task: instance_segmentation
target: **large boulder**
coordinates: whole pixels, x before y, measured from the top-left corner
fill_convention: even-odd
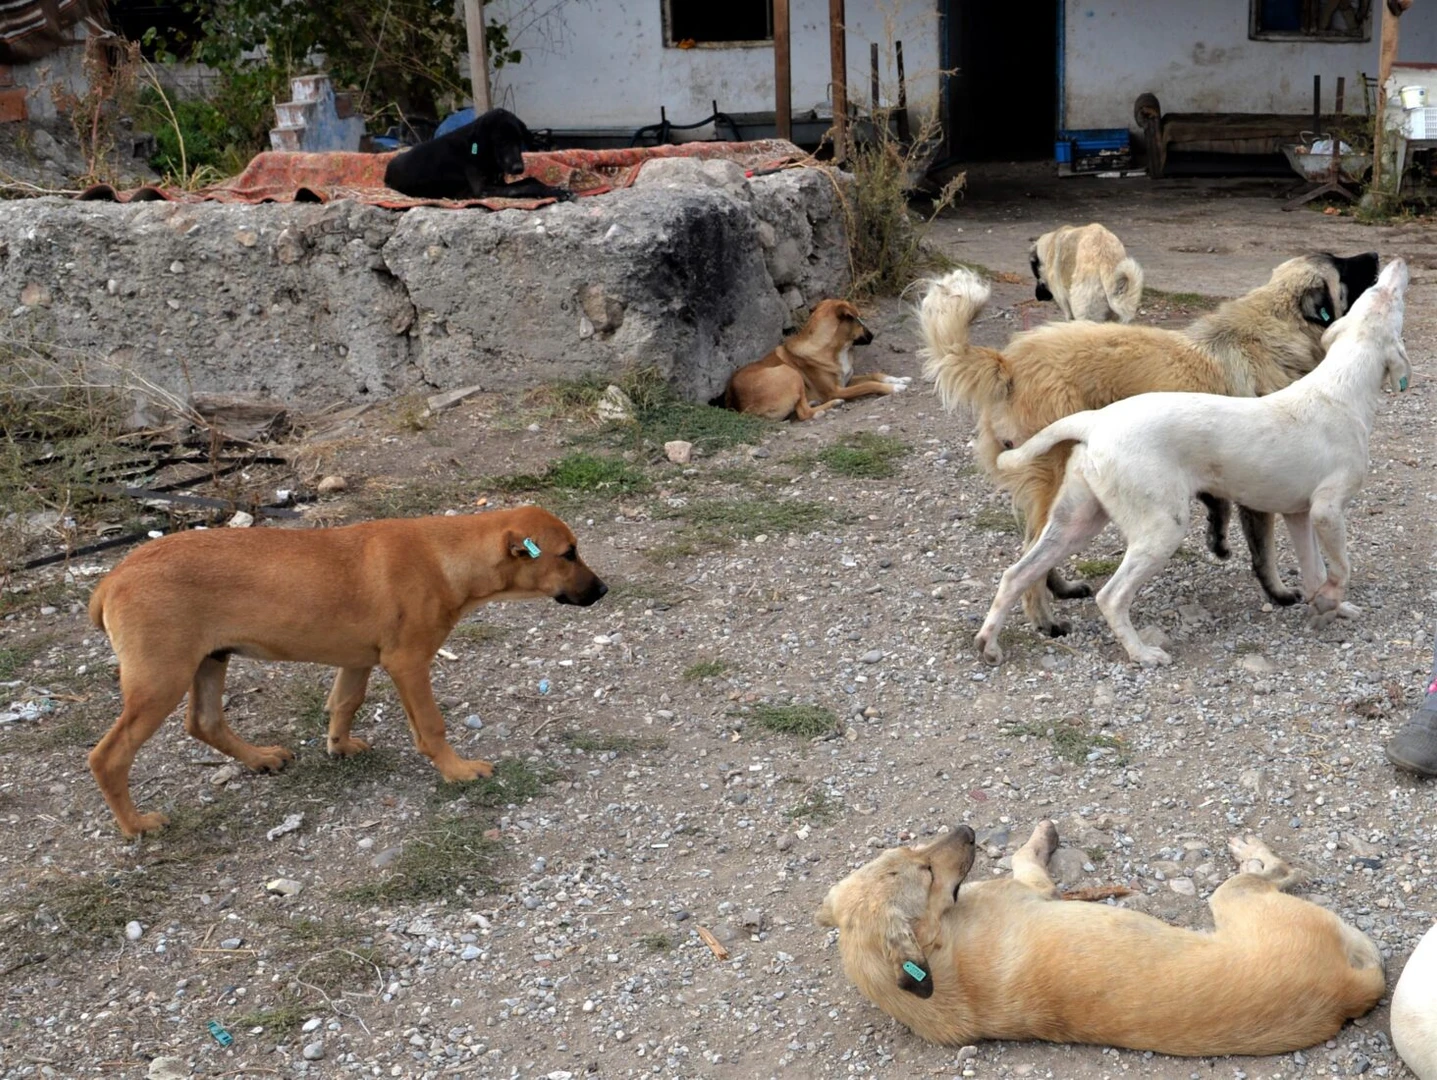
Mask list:
[[[846,237],[835,178],[810,168],[754,178],[704,162],[702,177],[666,168],[634,187],[527,213],[416,209],[401,213],[343,201],[326,205],[118,204],[42,199],[0,203],[0,317],[9,312],[10,330],[128,368],[180,396],[199,391],[272,394],[303,405],[473,384],[510,391],[589,373],[612,374],[630,365],[656,366],[679,392],[698,401],[717,393],[734,367],[762,356],[805,315],[804,306],[847,287]]]

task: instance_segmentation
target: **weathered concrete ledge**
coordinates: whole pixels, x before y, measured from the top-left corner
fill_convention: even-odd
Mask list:
[[[657,366],[681,394],[700,400],[717,393],[734,366],[762,357],[817,299],[843,291],[849,273],[842,210],[833,179],[818,170],[793,170],[749,180],[731,163],[670,160],[644,171],[635,187],[531,212],[388,211],[343,200],[326,205],[114,204],[45,199],[0,203],[0,316],[13,334],[59,344],[130,369],[178,395],[199,391],[267,394],[310,407],[378,395],[479,384],[490,390],[512,390],[591,372],[613,373],[630,364]]]

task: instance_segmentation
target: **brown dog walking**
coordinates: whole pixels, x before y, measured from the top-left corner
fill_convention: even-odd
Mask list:
[[[326,664],[340,669],[328,698],[328,753],[343,757],[369,748],[349,732],[375,665],[385,668],[399,692],[416,744],[448,781],[466,781],[492,774],[491,762],[461,758],[450,745],[429,681],[432,659],[460,618],[485,602],[544,598],[588,607],[606,594],[607,587],[578,556],[574,534],[562,520],[540,508],[531,506],[476,515],[382,520],[333,529],[189,531],[159,539],[137,549],[100,582],[90,600],[89,617],[106,632],[119,659],[123,714],[89,754],[89,765],[122,833],[132,838],[167,823],[162,813],[139,814],[129,792],[129,774],[137,753],[189,690],[185,727],[189,734],[257,771],[279,770],[294,754],[280,746],[257,747],[242,740],[225,722],[221,702],[229,656]]]

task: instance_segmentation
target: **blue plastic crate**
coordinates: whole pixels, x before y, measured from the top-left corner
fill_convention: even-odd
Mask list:
[[[1055,142],[1055,159],[1058,164],[1071,164],[1073,155],[1073,145],[1071,140],[1065,139],[1060,139]]]
[[[1066,131],[1061,135],[1074,143],[1074,151],[1077,156],[1086,156],[1104,150],[1128,150],[1130,145],[1130,132],[1125,128],[1117,129],[1090,129]]]

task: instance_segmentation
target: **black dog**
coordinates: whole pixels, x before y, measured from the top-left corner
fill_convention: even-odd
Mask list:
[[[465,199],[491,197],[572,199],[573,192],[549,186],[530,177],[506,184],[505,177],[524,173],[523,151],[531,145],[530,132],[518,117],[503,109],[492,109],[463,127],[394,156],[385,170],[385,185],[391,189],[416,198]]]

